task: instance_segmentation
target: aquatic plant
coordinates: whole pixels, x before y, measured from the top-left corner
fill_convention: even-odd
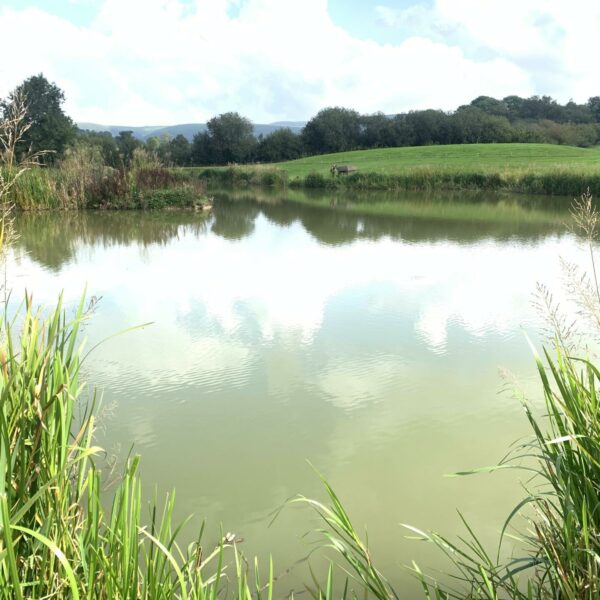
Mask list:
[[[182,548],[180,541],[186,523],[173,523],[174,493],[161,502],[147,502],[142,498],[138,456],[130,458],[108,504],[103,496],[102,451],[93,444],[96,398],[94,394],[87,403],[82,400],[83,387],[79,377],[84,355],[77,335],[88,314],[82,301],[71,318],[59,302],[55,310],[44,317],[27,297],[17,319],[9,320],[6,311],[1,324],[0,376],[0,597],[17,599],[50,597],[103,599],[212,598],[223,595],[242,597],[272,597],[273,567],[271,563],[265,582],[261,581],[257,563],[249,567],[239,550],[235,535],[227,533],[215,544],[204,543],[202,525],[193,543]]]

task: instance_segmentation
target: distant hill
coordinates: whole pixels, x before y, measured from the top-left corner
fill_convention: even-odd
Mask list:
[[[77,124],[80,129],[102,132],[109,132],[115,137],[120,131],[132,131],[135,137],[143,141],[153,136],[161,136],[165,134],[174,137],[182,133],[190,142],[195,134],[206,130],[206,123],[179,124],[170,126],[143,126],[139,127],[129,126],[104,125],[86,122],[82,122]],[[289,128],[298,134],[306,122],[299,121],[284,121],[267,124],[254,124],[254,132],[257,137],[261,134],[266,135],[276,130],[283,128]]]

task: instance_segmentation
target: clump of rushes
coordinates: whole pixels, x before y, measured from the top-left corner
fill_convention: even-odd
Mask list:
[[[426,574],[414,563],[414,572],[421,582],[425,598],[445,599],[591,600],[600,598],[600,370],[586,349],[574,355],[573,349],[581,346],[573,339],[574,329],[562,325],[568,322],[560,315],[550,296],[545,292],[544,297],[550,323],[555,329],[551,349],[545,349],[542,357],[535,355],[546,408],[545,415],[537,416],[524,401],[525,412],[533,433],[532,438],[520,446],[498,465],[477,471],[492,471],[499,468],[518,468],[527,470],[528,493],[509,515],[501,531],[497,550],[492,553],[486,549],[464,519],[467,535],[459,543],[435,533],[406,526],[416,538],[436,545],[454,565],[453,586],[442,584]],[[368,596],[386,600],[402,596],[374,565],[367,546],[361,539],[334,491],[326,484],[330,505],[304,498],[295,500],[310,505],[317,511],[326,526],[319,532],[324,536],[326,546],[335,550],[342,558],[342,569],[351,576],[356,586]],[[591,195],[587,191],[574,206],[576,228],[588,243],[592,259],[591,276],[585,276],[571,266],[566,273],[572,279],[569,288],[580,316],[586,318],[588,339],[600,331],[600,293],[594,259],[594,250],[600,219],[594,208]],[[518,528],[517,515],[528,524],[521,535],[510,532],[510,538],[519,540],[518,555],[502,560],[501,548],[510,530]]]
[[[216,546],[202,547],[202,526],[195,542],[184,548],[179,545],[183,524],[173,524],[174,495],[167,497],[162,507],[156,501],[148,503],[142,498],[137,456],[130,460],[108,506],[101,500],[102,478],[96,462],[100,449],[93,445],[94,419],[94,401],[80,407],[82,349],[78,344],[78,331],[87,314],[82,301],[72,318],[68,318],[60,303],[49,316],[44,317],[33,308],[31,297],[27,298],[17,320],[3,319],[0,356],[0,598],[138,599],[179,598],[200,599],[226,596],[271,598],[274,577],[272,563],[265,582],[261,582],[257,565],[250,569],[237,549],[235,537],[227,533]]]

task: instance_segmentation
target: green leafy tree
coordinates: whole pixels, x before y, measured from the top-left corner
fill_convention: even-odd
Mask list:
[[[210,154],[210,137],[206,131],[200,131],[195,134],[192,140],[191,157],[191,161],[193,165],[211,165]]]
[[[236,112],[228,112],[212,118],[207,122],[207,131],[209,144],[208,163],[217,164],[242,163],[252,159],[257,143],[251,121]]]
[[[170,160],[172,163],[178,166],[187,166],[190,164],[191,156],[191,145],[187,138],[184,135],[180,134],[168,142],[168,152]]]
[[[413,131],[413,145],[447,144],[452,142],[452,134],[451,117],[442,111],[438,110],[424,110],[411,112],[406,115],[406,120],[407,126]]]
[[[103,163],[107,166],[118,168],[121,163],[119,151],[116,140],[110,132],[82,131],[78,131],[78,142],[88,146],[99,148]]]
[[[453,133],[452,141],[455,143],[501,143],[511,141],[512,135],[512,129],[510,123],[506,117],[489,114],[472,104],[468,106],[462,107],[453,114],[451,118]]]
[[[390,141],[389,146],[397,147],[414,145],[415,139],[415,135],[414,128],[409,119],[409,114],[403,113],[394,116],[390,121]]]
[[[158,157],[163,164],[171,162],[170,147],[171,136],[167,133],[164,133],[159,136],[151,136],[146,140],[145,145],[146,150],[152,154]]]
[[[257,151],[257,157],[260,162],[275,162],[287,160],[291,160],[301,157],[303,148],[301,137],[288,128],[281,128],[259,139]]]
[[[360,146],[360,116],[358,112],[345,108],[333,107],[322,110],[306,124],[302,132],[302,136],[305,146],[309,152],[314,154],[345,151],[355,149]]]
[[[135,138],[132,131],[120,131],[116,138],[116,143],[119,151],[119,155],[122,165],[126,167],[130,167],[134,155],[134,151],[142,146],[141,142]]]
[[[154,153],[158,153],[159,150],[161,146],[161,141],[159,137],[157,136],[151,136],[146,140],[145,145],[146,148],[149,152]]]
[[[600,122],[600,96],[595,96],[589,98],[587,102],[587,106],[596,122]]]
[[[563,107],[558,104],[555,100],[548,96],[533,96],[523,100],[521,107],[520,116],[526,119],[547,119],[559,122],[564,120],[563,115]]]
[[[518,96],[514,95],[506,96],[502,101],[506,106],[508,110],[508,115],[511,120],[514,119],[522,118],[522,110],[524,99]]]
[[[578,104],[571,100],[564,106],[563,113],[564,120],[569,123],[585,124],[594,123],[594,118],[592,112],[587,104]]]
[[[194,135],[191,146],[191,163],[194,165],[207,165],[212,164],[211,155],[211,140],[208,132],[204,131],[203,132],[199,132]]]
[[[42,158],[47,162],[53,162],[63,156],[67,147],[76,137],[77,129],[70,117],[65,114],[62,107],[65,99],[63,91],[55,84],[48,81],[42,73],[27,79],[9,94],[8,98],[0,103],[3,114],[7,111],[14,98],[20,96],[25,98],[26,106],[26,119],[31,125],[20,140],[17,150],[20,154],[46,152]]]
[[[371,115],[363,115],[360,119],[361,134],[360,139],[360,145],[365,148],[372,148],[394,146],[394,129],[392,120],[383,113],[379,112]]]
[[[492,97],[486,96],[480,96],[471,101],[470,106],[475,107],[490,115],[507,117],[509,113],[508,107],[505,101],[498,100]]]

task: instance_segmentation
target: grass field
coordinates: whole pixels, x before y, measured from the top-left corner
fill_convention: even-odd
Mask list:
[[[322,155],[269,165],[237,165],[226,167],[197,167],[184,169],[191,176],[197,175],[211,183],[237,186],[252,185],[283,186],[329,189],[338,188],[364,190],[489,190],[536,194],[578,196],[589,187],[593,194],[600,195],[600,148],[589,149],[545,144],[472,144],[378,149]],[[331,177],[329,170],[332,164],[354,165],[358,170],[348,176]]]
[[[593,170],[600,173],[600,148],[583,148],[545,144],[465,144],[455,145],[391,148],[347,152],[315,156],[273,165],[285,170],[291,178],[305,176],[312,172],[328,174],[331,164],[349,164],[357,167],[359,171],[379,173],[389,175],[401,174],[411,169],[422,168],[494,172],[505,170],[549,170],[556,169]]]

